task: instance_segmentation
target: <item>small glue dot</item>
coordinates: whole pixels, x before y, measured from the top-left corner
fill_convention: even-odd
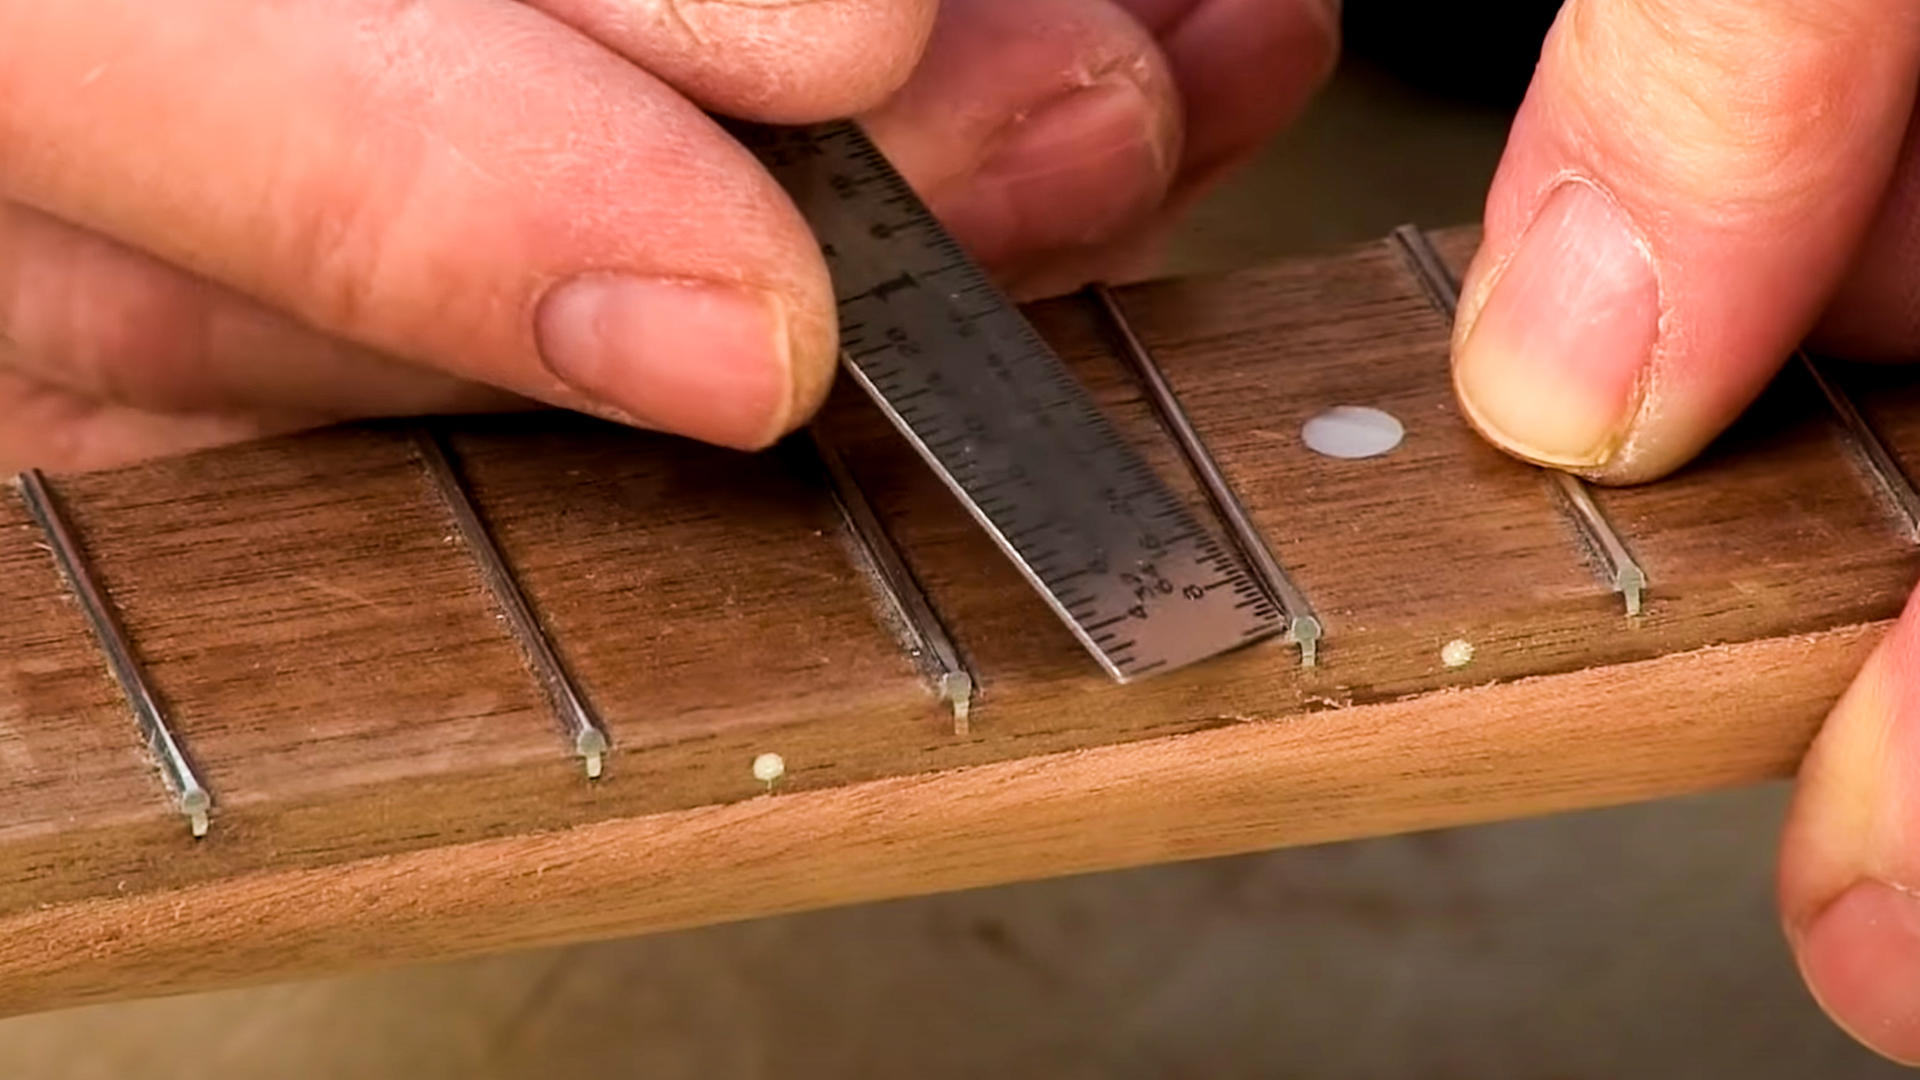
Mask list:
[[[755,778],[771,787],[773,783],[784,775],[785,767],[783,758],[777,753],[762,753],[755,758],[752,764],[752,773]]]
[[[1463,639],[1455,639],[1445,644],[1440,651],[1442,663],[1449,668],[1460,668],[1471,662],[1474,652],[1473,644]]]
[[[1349,459],[1367,458],[1387,453],[1399,445],[1404,435],[1404,427],[1394,416],[1377,409],[1358,406],[1334,406],[1306,421],[1302,429],[1302,439],[1310,449],[1330,457]]]

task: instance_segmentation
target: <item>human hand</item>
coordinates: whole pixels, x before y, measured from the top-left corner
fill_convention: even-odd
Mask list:
[[[1569,0],[1551,37],[1488,201],[1485,244],[1469,273],[1455,339],[1455,380],[1465,411],[1493,441],[1521,457],[1614,483],[1655,479],[1691,459],[1751,402],[1804,337],[1834,354],[1864,359],[1920,359],[1920,141],[1913,138],[1920,71],[1920,5],[1908,0]],[[1788,937],[1814,995],[1843,1027],[1885,1055],[1920,1063],[1920,596],[1916,598],[1830,717],[1804,765],[1781,853],[1779,891]]]
[[[825,395],[836,351],[833,297],[818,247],[782,191],[702,110],[778,124],[860,115],[884,150],[981,258],[1012,283],[1069,280],[1137,247],[1164,217],[1294,114],[1329,72],[1337,33],[1332,0],[945,0],[745,0],[447,0],[256,3],[245,0],[177,0],[163,12],[130,0],[0,1],[0,474],[24,467],[89,468],[348,418],[551,404],[736,447],[761,447],[801,423]]]

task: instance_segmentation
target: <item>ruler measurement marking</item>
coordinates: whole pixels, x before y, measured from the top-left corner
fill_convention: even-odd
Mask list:
[[[854,124],[844,122],[803,129],[738,128],[806,215],[827,257],[840,307],[843,365],[1111,677],[1124,682],[1140,671],[1178,668],[1281,630],[1277,614],[1235,610],[1229,593],[1213,592],[1199,521],[1166,488],[1024,318],[985,277]],[[1127,646],[1096,640],[1085,626],[1117,616],[1126,627]],[[1228,562],[1226,572],[1247,573]]]
[[[1115,294],[1106,284],[1096,284],[1089,289],[1097,309],[1120,342],[1120,355],[1145,390],[1156,415],[1171,436],[1246,561],[1253,567],[1259,584],[1245,583],[1254,593],[1264,593],[1286,618],[1288,638],[1300,648],[1302,666],[1315,666],[1323,628],[1308,599],[1285,572],[1184,409],[1155,358],[1133,328]],[[1212,537],[1202,537],[1198,541],[1202,563],[1226,557]]]

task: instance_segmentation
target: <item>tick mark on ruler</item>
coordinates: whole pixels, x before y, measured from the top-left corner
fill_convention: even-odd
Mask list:
[[[1285,617],[1288,638],[1300,649],[1302,667],[1315,666],[1323,628],[1306,597],[1286,574],[1185,411],[1155,359],[1126,318],[1125,311],[1110,288],[1099,283],[1090,292],[1119,340],[1124,360],[1146,390],[1158,418],[1180,448],[1187,463],[1245,559],[1254,568],[1266,595]],[[1209,538],[1192,537],[1204,554],[1201,563],[1223,557]],[[1272,608],[1241,602],[1234,609],[1252,608],[1264,616],[1274,613]]]
[[[853,121],[800,128],[729,124],[787,189],[828,253],[845,349],[843,366],[1100,665],[1116,681],[1201,661],[1284,629],[1273,612],[1239,611],[1208,592],[1184,589],[1211,579],[1190,557],[1198,549],[1199,523],[1160,481],[1020,311],[964,253]],[[1125,612],[1138,653],[1126,656],[1094,639],[1085,625]],[[1137,482],[1150,514],[1107,498]],[[1094,603],[1063,601],[1057,583],[1073,576]],[[1124,575],[1161,574],[1145,597]]]

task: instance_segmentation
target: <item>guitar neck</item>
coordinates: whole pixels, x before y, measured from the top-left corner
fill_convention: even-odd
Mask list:
[[[741,455],[553,413],[444,422],[454,494],[409,429],[349,427],[47,482],[81,565],[125,639],[134,676],[212,804],[199,838],[43,529],[12,492],[0,506],[0,1013],[704,923],[834,904],[1617,803],[1782,777],[1914,582],[1920,551],[1847,429],[1797,368],[1695,466],[1657,485],[1592,491],[1594,509],[1647,578],[1643,610],[1629,618],[1608,552],[1555,478],[1492,450],[1461,420],[1449,390],[1447,322],[1401,246],[1383,242],[1342,256],[1118,289],[1117,298],[1261,539],[1325,628],[1314,666],[1277,637],[1153,679],[1116,685],[871,405],[843,386],[816,428],[838,455],[976,689],[962,730],[936,679],[943,666],[820,476],[788,454]],[[1199,488],[1094,301],[1076,296],[1033,305],[1029,314],[1153,465],[1202,507]],[[1302,444],[1302,424],[1341,404],[1384,409],[1405,426],[1399,446],[1375,458],[1330,458]],[[1855,396],[1896,467],[1920,454],[1920,389],[1881,375]],[[1434,238],[1456,272],[1478,237],[1459,229]],[[576,752],[587,728],[611,742],[596,779]]]

